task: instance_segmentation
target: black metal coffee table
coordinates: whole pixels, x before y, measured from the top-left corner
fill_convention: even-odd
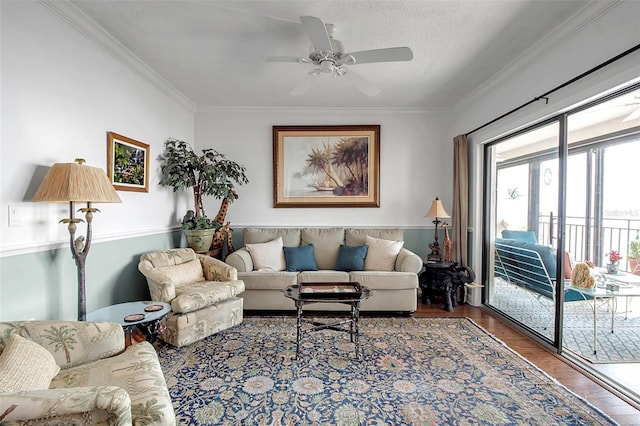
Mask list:
[[[297,312],[296,360],[299,356],[300,350],[300,342],[302,335],[316,331],[327,329],[348,333],[351,341],[355,346],[356,359],[360,360],[359,324],[360,304],[363,300],[370,298],[373,292],[368,288],[357,283],[337,283],[312,283],[317,285],[334,286],[340,288],[349,285],[357,284],[359,290],[357,293],[337,290],[336,292],[326,292],[311,294],[301,292],[298,285],[289,286],[284,291],[285,297],[292,299],[295,303]],[[329,323],[323,323],[312,321],[304,321],[303,316],[303,306],[314,303],[339,303],[348,305],[351,307],[349,316],[341,320]],[[310,327],[304,328],[305,324],[310,325]]]

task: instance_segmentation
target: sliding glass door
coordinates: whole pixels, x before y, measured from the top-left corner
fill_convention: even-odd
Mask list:
[[[640,85],[636,85],[485,145],[485,217],[484,228],[486,281],[485,303],[494,310],[567,356],[610,380],[634,397],[640,395],[640,385],[631,383],[629,374],[615,375],[613,371],[628,371],[633,364],[640,371],[640,297],[616,297],[611,293],[595,299],[572,288],[572,271],[578,263],[591,266],[589,275],[605,291],[606,283],[640,289],[640,271],[635,258],[640,256],[640,183],[637,176],[640,163]],[[606,268],[616,257],[620,257],[618,273],[613,274]],[[606,369],[607,365],[624,365],[624,369]]]
[[[558,210],[559,177],[558,160],[559,128],[558,122],[552,122],[509,137],[488,146],[486,151],[490,169],[487,186],[493,190],[488,194],[490,216],[488,237],[489,258],[493,265],[489,268],[488,293],[488,304],[546,340],[553,341],[555,321],[555,252],[551,247],[556,241]]]

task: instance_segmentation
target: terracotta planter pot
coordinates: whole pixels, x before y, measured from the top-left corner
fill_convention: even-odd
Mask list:
[[[628,259],[629,265],[629,272],[633,273],[635,275],[640,275],[640,260],[638,259],[634,259],[630,258]]]

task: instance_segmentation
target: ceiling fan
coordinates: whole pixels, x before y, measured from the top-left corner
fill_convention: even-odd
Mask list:
[[[380,93],[380,89],[347,67],[360,64],[383,62],[406,61],[413,60],[413,53],[409,47],[397,47],[368,50],[347,53],[342,42],[333,38],[336,27],[332,24],[325,24],[321,19],[311,16],[301,16],[300,18],[303,29],[308,35],[312,44],[308,57],[270,57],[269,62],[294,62],[313,65],[315,68],[292,90],[291,94],[298,96],[303,94],[310,89],[317,79],[323,75],[330,75],[334,77],[348,78],[361,92],[368,96],[375,96]]]

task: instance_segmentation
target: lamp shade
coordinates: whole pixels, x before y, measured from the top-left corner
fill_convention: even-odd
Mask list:
[[[433,201],[431,206],[429,210],[425,215],[425,217],[447,218],[451,217],[450,216],[445,210],[441,202],[437,196]]]
[[[103,169],[82,164],[82,160],[72,163],[55,163],[48,172],[31,201],[62,202],[120,203],[121,200]]]

